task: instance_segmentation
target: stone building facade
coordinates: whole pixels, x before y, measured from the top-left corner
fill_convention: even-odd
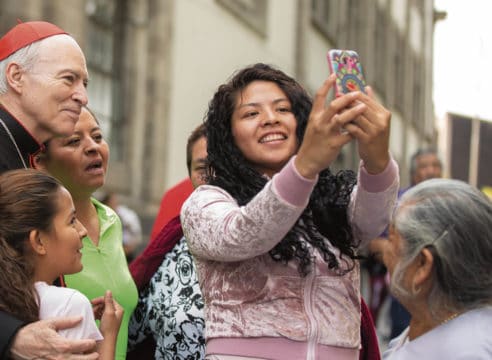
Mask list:
[[[432,99],[432,62],[434,15],[433,1],[419,0],[0,0],[0,34],[14,25],[17,18],[24,21],[41,19],[53,22],[70,32],[79,42],[87,57],[90,76],[89,91],[89,106],[97,113],[111,147],[111,155],[108,188],[121,194],[123,201],[138,211],[147,229],[151,224],[164,191],[186,176],[185,155],[186,137],[202,121],[208,102],[218,85],[223,82],[237,69],[257,61],[273,64],[295,77],[313,94],[329,74],[325,54],[329,48],[355,49],[360,55],[367,81],[375,90],[381,102],[393,111],[391,149],[405,175],[409,155],[420,145],[435,142],[436,137]],[[356,145],[345,148],[337,162],[336,167],[356,167]]]

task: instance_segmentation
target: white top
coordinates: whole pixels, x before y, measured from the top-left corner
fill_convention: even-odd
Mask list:
[[[399,336],[390,341],[388,348],[383,355],[383,360],[433,360],[437,359],[454,360],[492,360],[492,306],[487,306],[482,308],[469,311],[445,323],[418,337],[411,341],[408,341],[408,328]]]
[[[83,294],[74,289],[52,286],[44,282],[36,282],[34,285],[39,296],[40,306],[40,312],[39,316],[41,320],[55,317],[78,316],[83,315],[83,320],[76,327],[68,329],[59,330],[58,333],[65,338],[76,339],[85,339],[104,340],[96,324],[91,303]]]

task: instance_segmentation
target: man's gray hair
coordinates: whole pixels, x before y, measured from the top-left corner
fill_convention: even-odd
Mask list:
[[[16,62],[18,64],[24,69],[28,71],[31,70],[37,60],[38,51],[40,44],[49,38],[47,38],[30,44],[20,49],[8,57],[0,61],[0,95],[7,93],[8,89],[8,85],[7,81],[6,74],[7,65],[12,62]]]

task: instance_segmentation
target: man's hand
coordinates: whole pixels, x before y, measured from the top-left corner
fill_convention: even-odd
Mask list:
[[[65,339],[56,332],[60,330],[74,327],[80,323],[83,317],[65,317],[38,321],[27,325],[21,328],[15,337],[11,349],[11,357],[16,360],[38,359],[61,360],[93,360],[98,359],[98,353],[95,352],[96,346],[95,340],[88,339],[80,340]]]

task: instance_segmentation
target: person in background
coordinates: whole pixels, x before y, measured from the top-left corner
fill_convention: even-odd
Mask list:
[[[153,224],[151,231],[149,242],[154,240],[165,225],[174,218],[180,214],[181,207],[184,202],[193,191],[194,190],[193,185],[190,179],[186,178],[181,181],[167,190],[162,197],[159,209]]]
[[[183,205],[181,213],[184,234],[194,259],[205,304],[206,334],[206,357],[212,359],[288,359],[315,358],[359,359],[361,307],[357,247],[381,232],[387,225],[398,190],[398,168],[388,152],[390,113],[370,96],[358,91],[344,95],[325,105],[326,96],[335,83],[334,75],[328,78],[315,96],[314,102],[296,81],[281,71],[264,64],[255,64],[239,71],[226,83],[220,86],[210,103],[205,123],[207,136],[207,184],[198,187]],[[348,170],[333,175],[329,169],[342,147],[353,140],[357,141],[360,156],[359,185],[355,188],[356,174]]]
[[[119,202],[118,195],[112,192],[107,192],[102,199],[102,203],[112,208],[117,214],[122,222],[123,230],[123,246],[127,262],[130,263],[134,258],[142,241],[142,231],[140,219],[137,213],[133,210]]]
[[[0,174],[8,170],[32,167],[34,155],[42,148],[41,144],[55,136],[67,135],[72,133],[82,107],[87,103],[86,87],[88,76],[85,58],[77,42],[62,29],[50,23],[42,21],[33,21],[17,24],[0,39]],[[58,318],[27,324],[4,311],[0,311],[0,359],[13,358],[61,357],[67,359],[95,359],[98,354],[90,350],[95,349],[96,343],[92,340],[70,340],[60,337],[55,331],[75,326],[82,318]]]
[[[438,155],[436,150],[432,148],[421,148],[416,151],[412,156],[410,160],[410,170],[411,186],[415,186],[421,182],[429,179],[440,178],[442,177],[442,163]]]
[[[400,197],[410,188],[426,180],[442,177],[442,164],[435,149],[431,148],[420,148],[411,156],[410,163],[410,187],[406,188],[400,190],[398,196]],[[389,310],[390,326],[390,333],[389,338],[391,339],[397,336],[409,325],[410,319],[410,314],[390,293],[390,306]],[[381,264],[382,247],[386,241],[389,233],[385,231],[382,236],[371,241],[370,250],[378,260],[377,263]],[[386,287],[384,282],[380,283]]]
[[[83,240],[82,261],[84,268],[80,273],[65,276],[64,281],[67,287],[79,290],[90,299],[98,298],[104,295],[106,290],[111,290],[115,299],[124,308],[124,314],[118,336],[115,359],[126,359],[128,323],[137,302],[138,296],[137,290],[129,271],[122,245],[122,227],[121,222],[114,210],[96,200],[92,195],[95,191],[104,185],[109,157],[109,147],[104,138],[100,127],[94,115],[85,106],[71,136],[52,139],[47,145],[44,152],[39,154],[36,160],[36,167],[45,171],[55,177],[68,189],[72,196],[79,220],[86,227],[88,234]]]
[[[150,239],[151,242],[166,224],[180,213],[181,207],[184,202],[197,186],[193,178],[189,177],[181,181],[166,191],[161,200],[160,207],[152,228]],[[187,156],[187,165],[189,169],[191,165],[191,148],[201,136],[201,131],[195,130],[188,139],[186,152]]]
[[[6,310],[23,320],[29,322],[57,316],[83,315],[83,320],[77,327],[59,331],[63,337],[77,339],[91,338],[98,341],[98,352],[101,359],[113,360],[117,336],[124,310],[112,299],[111,292],[107,292],[103,298],[98,299],[96,311],[101,321],[100,331],[96,326],[92,305],[86,297],[76,290],[58,287],[51,285],[60,275],[79,272],[82,268],[81,255],[82,239],[88,232],[78,220],[70,193],[53,177],[32,169],[9,170],[0,177],[0,245],[1,250],[0,273],[2,277],[0,284],[1,293],[0,308]]]
[[[392,340],[383,356],[384,360],[470,359],[483,360],[492,358],[492,279],[490,275],[492,270],[492,202],[477,189],[461,181],[445,179],[431,179],[422,182],[408,190],[401,198],[390,226],[390,235],[383,251],[383,259],[391,275],[390,291],[411,313],[410,325],[398,337]]]
[[[131,319],[129,327],[129,339],[130,345],[138,348],[134,353],[130,353],[129,359],[204,359],[205,350],[203,301],[192,258],[190,253],[180,225],[179,217],[175,217],[169,224],[164,227],[155,239],[134,262],[130,264],[130,270],[140,291],[139,300],[137,307]],[[202,123],[189,136],[186,150],[188,175],[195,189],[204,183],[204,179],[207,153],[206,148],[205,128]],[[138,345],[151,336],[156,344],[154,353],[143,357]],[[151,348],[147,342],[145,351]]]

